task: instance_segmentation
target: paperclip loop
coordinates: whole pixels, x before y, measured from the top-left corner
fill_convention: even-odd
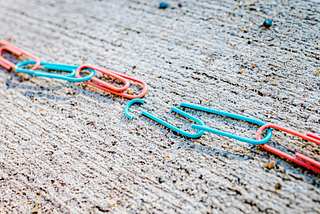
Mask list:
[[[317,135],[311,132],[309,132],[308,131],[307,136],[314,138],[318,140],[320,140],[320,136]]]
[[[100,72],[101,70],[105,72],[112,73],[115,75],[119,76],[128,80],[131,80],[135,82],[141,83],[143,86],[143,91],[138,95],[132,95],[122,92],[120,92],[116,91],[104,86],[91,82],[85,82],[88,84],[95,87],[109,92],[126,98],[131,99],[142,98],[147,92],[148,88],[147,83],[142,80],[137,79],[129,76],[112,71],[108,69],[102,68],[100,68]],[[76,73],[76,77],[80,78],[81,77],[79,74],[79,73],[81,69],[79,68],[78,68]]]
[[[5,50],[9,51],[12,53],[18,56],[25,55],[35,60],[36,61],[35,66],[30,70],[36,70],[40,65],[40,59],[36,56],[13,45],[5,41],[1,40],[0,39],[0,44],[3,45],[0,49],[0,65],[7,69],[7,70],[14,69],[16,65],[13,63],[2,57],[1,55],[4,49]]]
[[[260,145],[266,143],[271,139],[272,135],[272,130],[268,128],[267,136],[262,140],[256,140],[238,136],[225,132],[219,130],[197,125],[192,124],[191,127],[197,129],[206,131],[211,132],[215,134],[225,136],[231,138],[248,143],[255,145]],[[242,116],[234,114],[216,110],[199,106],[194,105],[185,103],[181,103],[179,107],[185,107],[198,110],[228,117],[240,120],[263,126],[262,125],[266,124],[266,123],[255,119]]]
[[[129,101],[126,106],[124,110],[126,117],[132,121],[133,118],[134,117],[129,114],[129,109],[132,104],[137,103],[144,103],[144,100],[142,99],[134,99],[130,101]]]
[[[266,144],[262,144],[264,145],[260,145],[260,146],[269,151],[280,156],[298,164],[305,167],[317,172],[320,173],[320,162],[319,162],[300,153],[295,153],[295,157],[286,153],[285,153]],[[280,126],[275,124],[265,124],[258,130],[256,138],[258,140],[262,139],[261,138],[261,134],[264,130],[268,128],[272,128],[280,130],[291,134],[312,142],[318,145],[320,145],[320,136],[310,132],[306,135],[303,134],[285,127]]]
[[[33,61],[22,61],[17,64],[15,68],[16,71],[22,73],[27,73],[35,76],[53,78],[65,80],[72,82],[78,82],[87,81],[91,79],[95,74],[95,70],[91,69],[89,69],[90,73],[89,75],[83,78],[76,78],[74,77],[76,72],[76,69],[80,66],[75,65],[55,64],[56,63],[41,62],[40,65],[43,65],[45,70],[46,69],[62,71],[71,72],[71,74],[64,75],[47,72],[40,71],[34,70],[36,71],[20,68],[23,66],[30,64],[34,64],[37,62]]]
[[[199,131],[198,133],[194,134],[186,132],[178,128],[177,128],[170,124],[148,113],[144,111],[142,111],[142,115],[143,115],[167,127],[180,134],[190,138],[198,138],[202,136],[204,132],[205,131]],[[198,123],[202,126],[204,126],[204,123],[200,120],[186,113],[185,112],[174,107],[171,107],[171,110],[181,115],[194,121]]]
[[[77,68],[75,76],[78,78],[83,78],[80,76],[80,72],[82,69],[89,68],[98,71],[99,71],[104,74],[108,75],[117,79],[125,83],[125,86],[124,86],[120,88],[113,86],[95,77],[92,77],[90,81],[86,81],[85,83],[93,86],[99,85],[99,86],[110,89],[110,90],[120,92],[124,91],[128,88],[130,84],[128,80],[113,72],[110,72],[101,68],[100,68],[90,65],[85,64]],[[91,82],[93,81],[97,83],[95,83]],[[95,84],[98,83],[100,84]]]

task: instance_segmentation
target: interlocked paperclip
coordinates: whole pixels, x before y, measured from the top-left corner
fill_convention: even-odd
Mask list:
[[[25,55],[35,60],[36,62],[35,66],[30,70],[36,70],[40,65],[40,59],[32,54],[17,47],[5,41],[1,40],[0,41],[0,45],[4,45],[0,48],[0,65],[7,69],[7,70],[14,69],[16,65],[13,63],[2,57],[1,55],[4,49],[5,50],[9,51],[12,53],[18,56]]]
[[[55,64],[56,63],[41,62],[40,65],[43,65],[45,69],[62,71],[71,72],[71,74],[64,75],[41,71],[24,69],[20,67],[22,67],[29,64],[34,64],[37,62],[33,61],[21,61],[23,62],[19,62],[16,66],[15,69],[17,72],[26,73],[36,76],[40,77],[44,77],[60,79],[69,81],[74,82],[78,82],[87,81],[91,79],[95,74],[95,70],[89,69],[90,73],[89,75],[83,78],[76,78],[75,76],[76,70],[79,66],[75,65]]]
[[[262,140],[255,140],[235,135],[215,129],[210,128],[203,126],[196,125],[192,124],[191,127],[194,128],[205,131],[211,132],[215,134],[225,136],[231,138],[248,143],[255,145],[260,145],[268,142],[271,138],[272,134],[272,130],[268,128],[267,136]],[[216,114],[240,120],[263,126],[262,125],[266,124],[266,123],[255,119],[242,116],[234,114],[216,110],[199,106],[194,105],[185,103],[181,103],[179,107],[185,107],[198,110]]]
[[[99,68],[92,65],[90,65],[84,64],[86,65],[81,65],[81,66],[77,68],[75,76],[78,78],[82,78],[80,75],[80,71],[83,69],[87,68],[92,69],[96,71],[99,71],[104,74],[108,75],[117,79],[121,81],[126,85],[120,88],[113,86],[95,77],[93,77],[92,76],[91,81],[86,81],[85,83],[96,87],[98,86],[109,89],[110,90],[118,92],[122,92],[128,89],[128,88],[130,84],[128,80],[122,77],[115,72],[111,72],[105,69]],[[97,83],[95,83],[91,82],[93,81]],[[95,84],[98,83],[100,84]]]
[[[142,111],[142,115],[143,115],[167,127],[180,134],[190,138],[198,138],[202,136],[204,132],[205,131],[199,131],[198,133],[194,134],[186,132],[178,128],[177,128],[170,124],[148,113],[144,111]],[[181,115],[194,121],[198,123],[202,126],[204,126],[204,123],[200,120],[190,115],[185,112],[178,109],[174,107],[171,107],[171,110]]]
[[[113,90],[106,86],[101,84],[97,84],[90,81],[87,81],[86,83],[97,88],[101,89],[120,96],[130,99],[142,98],[147,92],[148,88],[147,83],[142,80],[137,79],[123,74],[121,74],[111,70],[103,68],[95,68],[102,72],[107,74],[111,76],[110,73],[117,76],[124,78],[127,80],[131,80],[142,84],[143,86],[144,87],[142,92],[138,95],[131,95],[126,93]],[[77,78],[81,78],[81,76],[79,74],[80,72],[83,67],[79,67],[76,72],[76,76]],[[98,83],[100,83],[95,80],[94,81]]]
[[[319,162],[304,155],[300,153],[295,153],[295,157],[272,147],[266,144],[262,144],[264,145],[260,145],[260,146],[269,151],[280,156],[298,164],[305,167],[317,172],[320,173],[320,162]],[[280,126],[275,124],[268,124],[264,125],[258,130],[256,138],[258,140],[262,139],[261,138],[261,134],[265,129],[270,128],[278,129],[291,134],[312,142],[318,145],[320,145],[320,136],[310,132],[306,135],[303,134],[285,127]]]

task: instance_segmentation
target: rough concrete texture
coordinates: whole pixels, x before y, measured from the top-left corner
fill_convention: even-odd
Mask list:
[[[122,213],[320,213],[320,175],[272,154],[259,147],[207,133],[198,139],[185,138],[141,115],[143,109],[185,130],[197,132],[189,127],[192,122],[172,112],[169,108],[183,102],[190,103],[238,114],[286,126],[299,131],[320,133],[320,83],[319,66],[320,4],[317,0],[299,1],[218,1],[202,0],[168,1],[170,7],[164,10],[158,8],[160,1],[130,0],[28,0],[0,0],[0,37],[40,57],[41,61],[72,64],[91,64],[112,69],[145,80],[149,85],[149,90],[145,98],[145,104],[131,106],[131,112],[135,117],[131,123],[124,115],[123,110],[128,100],[83,84],[23,75],[0,68],[0,174],[0,208],[3,213],[101,213],[105,212]],[[255,139],[258,126],[197,111],[186,109],[191,114],[202,119],[208,126]],[[275,131],[269,144],[291,154],[298,151],[320,161],[320,150],[318,146],[279,131]],[[273,19],[273,25],[269,30],[260,26],[266,18]],[[142,89],[139,85],[132,83],[131,90],[137,93]],[[24,60],[15,58],[6,53],[6,57],[14,61]]]

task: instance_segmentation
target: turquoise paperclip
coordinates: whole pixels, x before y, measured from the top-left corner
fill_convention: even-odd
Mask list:
[[[195,134],[189,133],[182,130],[173,126],[170,124],[148,113],[144,111],[142,111],[142,115],[143,115],[167,127],[180,134],[190,138],[198,138],[202,136],[204,132],[203,130]],[[198,123],[202,126],[204,126],[204,123],[200,120],[174,107],[171,107],[171,110],[181,115],[194,121]]]
[[[267,143],[271,138],[272,136],[272,129],[268,129],[267,135],[264,139],[260,140],[255,140],[243,137],[242,137],[228,133],[215,129],[209,128],[202,126],[192,124],[191,127],[197,129],[214,133],[215,134],[225,136],[231,138],[248,143],[255,145],[259,145]],[[194,105],[190,104],[182,103],[181,102],[180,107],[185,107],[215,114],[225,116],[232,118],[241,120],[262,126],[266,124],[266,123],[255,119],[242,116],[230,113],[220,111],[212,109]]]
[[[40,65],[43,65],[45,70],[46,69],[62,71],[71,72],[71,74],[66,75],[50,73],[51,72],[36,71],[38,70],[33,71],[33,70],[19,68],[21,67],[30,64],[34,64],[37,62],[33,61],[21,61],[23,62],[18,63],[15,68],[16,71],[22,73],[27,73],[35,76],[53,78],[65,80],[72,82],[81,82],[90,80],[95,74],[95,70],[89,69],[90,73],[89,75],[83,78],[78,78],[74,77],[76,73],[76,69],[80,66],[75,65],[55,64],[56,63],[41,62]]]
[[[126,117],[132,121],[133,118],[134,117],[129,114],[129,109],[132,104],[137,103],[144,103],[144,100],[142,99],[134,99],[129,102],[127,104],[124,110]]]

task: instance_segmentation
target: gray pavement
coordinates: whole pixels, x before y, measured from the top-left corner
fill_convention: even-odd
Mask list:
[[[111,69],[146,81],[150,87],[143,105],[133,105],[130,112],[136,117],[131,122],[124,116],[123,109],[129,100],[82,84],[24,75],[0,67],[0,211],[4,213],[250,213],[320,213],[320,183],[318,174],[283,159],[259,147],[209,133],[198,139],[185,138],[141,115],[141,111],[145,110],[185,130],[196,132],[189,127],[192,122],[172,112],[170,108],[183,102],[190,103],[238,114],[285,126],[305,133],[309,131],[320,134],[320,76],[319,72],[320,40],[320,4],[318,0],[298,1],[214,1],[204,0],[168,1],[170,7],[164,10],[158,8],[160,1],[90,0],[29,0],[0,0],[0,37],[38,56],[42,61],[69,64],[90,64]],[[201,119],[207,126],[255,139],[258,126],[186,108],[187,112]],[[291,154],[298,151],[320,161],[320,146],[274,130],[270,145]],[[260,26],[266,18],[273,19],[273,25],[269,30]],[[132,83],[131,91],[138,94],[141,89],[140,85]],[[5,53],[6,57],[16,62],[24,58],[17,59]]]

